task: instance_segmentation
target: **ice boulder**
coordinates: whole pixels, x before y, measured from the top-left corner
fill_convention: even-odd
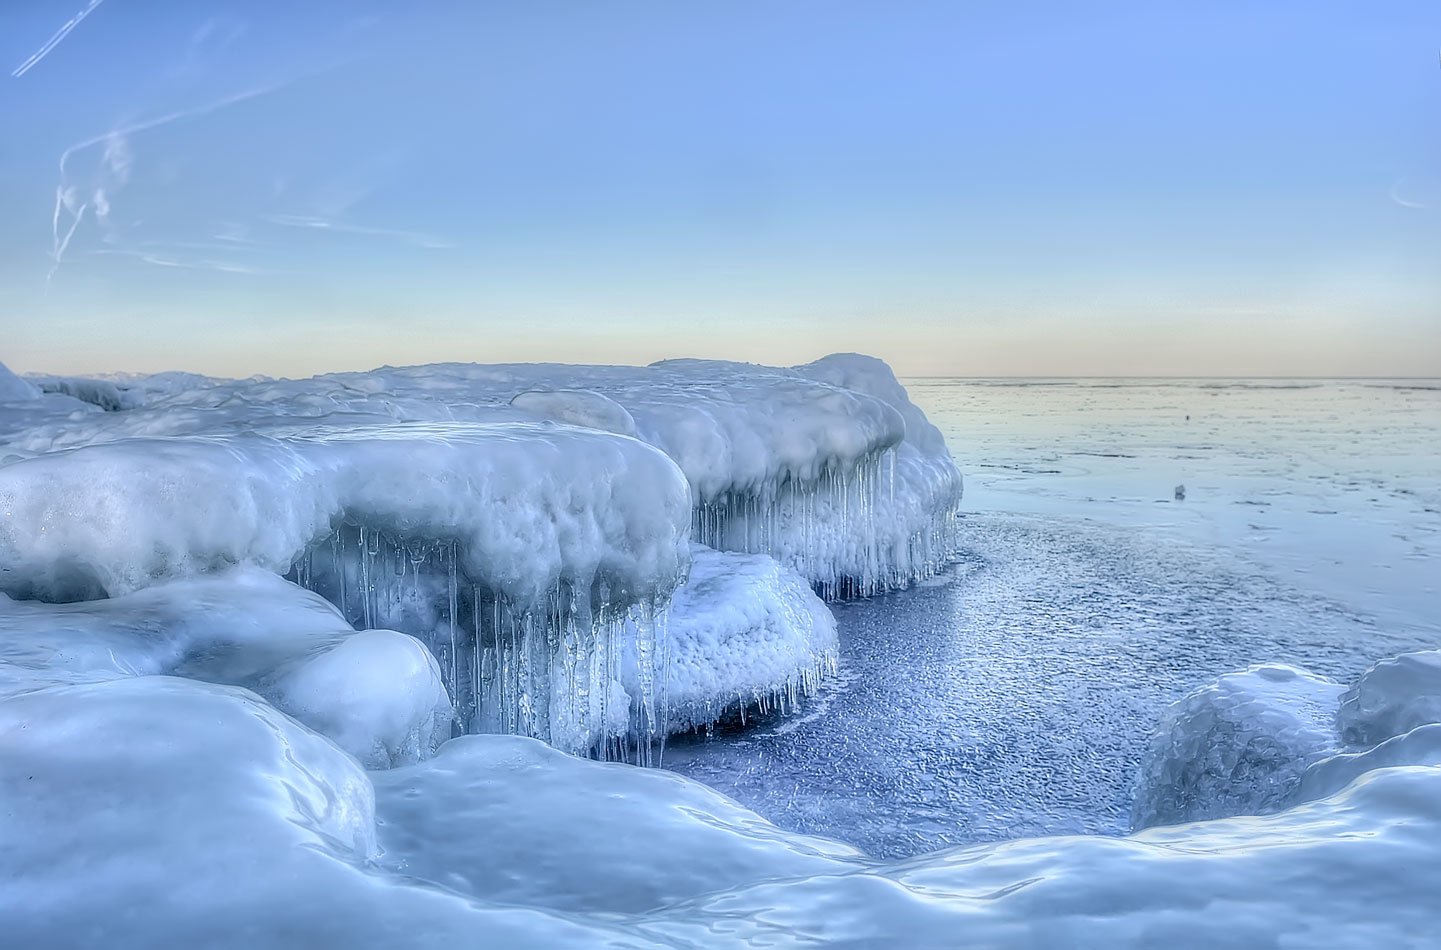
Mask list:
[[[767,556],[718,552],[700,545],[692,545],[692,567],[687,583],[677,590],[671,605],[666,632],[669,642],[666,690],[670,731],[681,731],[716,722],[725,712],[793,707],[799,698],[813,692],[825,676],[834,673],[839,656],[836,621],[828,608],[800,575]]]
[[[1167,710],[1144,755],[1135,787],[1131,824],[1134,829],[1237,815],[1260,815],[1278,811],[1288,804],[1308,765],[1339,747],[1332,723],[1343,686],[1285,665],[1259,665],[1242,672],[1226,675],[1186,696]]]
[[[1441,722],[1441,651],[1420,651],[1385,659],[1370,667],[1341,698],[1336,723],[1343,741],[1352,746],[1371,746],[1407,732],[1420,725]]]
[[[322,734],[373,770],[426,760],[452,733],[453,710],[435,660],[417,639],[394,631],[374,629],[355,633],[287,668],[265,690],[276,706]]]

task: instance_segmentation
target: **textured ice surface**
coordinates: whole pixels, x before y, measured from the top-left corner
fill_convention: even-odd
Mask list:
[[[1308,765],[1336,750],[1339,743],[1333,723],[1342,686],[1285,665],[1262,665],[1225,676],[1185,697],[1166,712],[1141,763],[1131,821],[1133,829],[1236,815],[1262,815],[1281,810],[1292,798]]]
[[[1422,724],[1441,721],[1441,651],[1432,650],[1405,654],[1382,660],[1366,671],[1341,698],[1337,721],[1342,740],[1353,746],[1369,746],[1402,734]]]
[[[1379,657],[1436,643],[1409,630],[1393,631],[1336,603],[1278,582],[1240,559],[1188,541],[1076,519],[966,514],[961,559],[950,571],[908,591],[834,604],[840,643],[840,674],[795,716],[784,721],[747,719],[747,729],[718,729],[710,742],[675,736],[666,748],[665,765],[715,787],[787,829],[839,838],[880,856],[907,856],[952,845],[1047,834],[1123,834],[1129,826],[1134,779],[1150,738],[1167,707],[1202,685],[1264,659],[1351,683]]]

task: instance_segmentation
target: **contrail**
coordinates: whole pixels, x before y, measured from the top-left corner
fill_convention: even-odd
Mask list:
[[[103,0],[90,0],[87,6],[76,14],[67,22],[38,50],[11,72],[12,78],[20,78],[44,58],[81,22],[103,2]]]
[[[67,191],[67,162],[75,153],[102,143],[185,119],[203,116],[229,106],[276,92],[298,81],[331,70],[336,64],[328,64],[305,71],[294,77],[254,87],[202,105],[172,112],[128,125],[78,142],[65,149],[60,155],[59,170],[60,183],[57,187],[56,202],[52,218],[52,265],[47,276],[47,285],[61,264],[71,238],[77,229],[84,214],[90,207],[89,203],[81,204],[79,211],[71,212],[65,200]],[[74,214],[63,237],[60,232],[61,210]],[[89,9],[93,9],[102,0],[95,0]]]

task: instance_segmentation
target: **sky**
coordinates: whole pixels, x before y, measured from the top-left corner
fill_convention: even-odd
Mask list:
[[[836,350],[874,353],[906,375],[1441,375],[1441,2],[856,3],[834,2],[367,2],[363,0],[4,0],[0,19],[0,360],[18,371],[188,370],[219,375],[291,375],[447,360],[643,363],[682,355],[793,365]]]

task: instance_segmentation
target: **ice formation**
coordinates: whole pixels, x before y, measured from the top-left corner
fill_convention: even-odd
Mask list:
[[[34,426],[11,441],[14,449],[33,454],[117,439],[271,430],[305,424],[338,426],[457,422],[509,423],[547,420],[636,437],[659,448],[679,466],[691,488],[695,540],[715,548],[774,555],[832,596],[902,586],[936,571],[954,552],[961,476],[936,429],[911,402],[889,369],[879,360],[846,353],[790,369],[701,360],[668,361],[649,367],[448,364],[330,375],[306,380],[208,380],[184,390],[158,385],[141,408]],[[133,379],[126,392],[150,392]]]
[[[1336,724],[1343,740],[1352,746],[1369,746],[1402,734],[1422,724],[1441,721],[1441,651],[1423,651],[1401,655],[1375,663],[1341,698]]]
[[[1285,665],[1258,665],[1239,673],[1229,674],[1185,697],[1167,711],[1144,757],[1136,784],[1131,823],[1133,829],[1239,815],[1273,814],[1289,804],[1308,765],[1336,750],[1339,744],[1333,723],[1342,686]]]
[[[960,476],[941,439],[882,362],[851,354],[790,369],[680,360],[645,368],[441,365],[289,380],[217,380],[178,374],[93,380],[37,376],[43,408],[0,427],[0,592],[54,602],[95,599],[242,564],[282,573],[331,600],[352,627],[393,629],[415,636],[435,657],[461,729],[537,736],[570,751],[647,756],[653,738],[742,702],[788,704],[833,663],[823,611],[772,561],[736,559],[729,606],[683,594],[677,614],[666,607],[688,571],[687,535],[724,551],[771,556],[828,596],[902,586],[937,570],[955,550]],[[674,678],[666,670],[670,647],[680,650]],[[675,715],[662,711],[674,679]],[[752,632],[758,649],[739,649]]]
[[[799,575],[767,556],[718,552],[700,545],[692,545],[692,564],[688,582],[677,590],[671,605],[664,635],[668,642],[665,687],[669,732],[705,726],[720,719],[724,712],[794,708],[800,698],[813,693],[824,677],[835,671],[838,660],[836,619]],[[625,688],[633,690],[635,664],[626,663]]]

